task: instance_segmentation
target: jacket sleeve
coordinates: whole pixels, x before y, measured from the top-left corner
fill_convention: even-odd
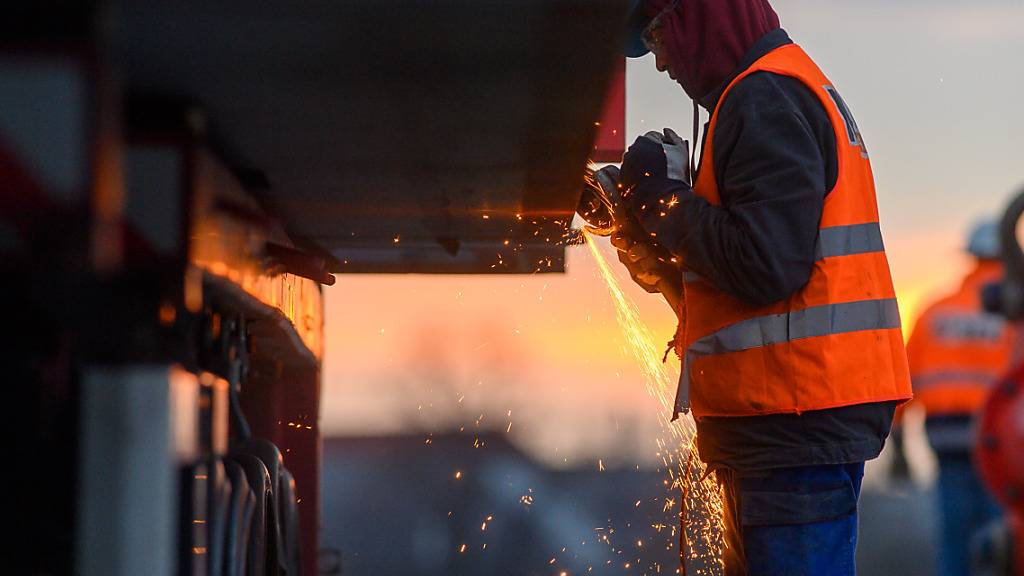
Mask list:
[[[817,101],[817,110],[807,110],[787,94],[783,83],[759,73],[742,81],[727,97],[714,138],[714,154],[722,205],[714,205],[695,195],[687,184],[656,177],[643,179],[629,196],[630,206],[646,231],[668,250],[681,258],[685,268],[693,271],[722,290],[752,305],[762,306],[785,299],[801,288],[809,279],[815,259],[815,244],[827,189],[825,149],[820,137],[822,117],[827,124],[827,114]]]

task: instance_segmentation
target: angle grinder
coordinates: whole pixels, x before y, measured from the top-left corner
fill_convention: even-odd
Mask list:
[[[584,189],[577,211],[585,223],[584,229],[587,233],[607,238],[623,227],[639,227],[639,223],[629,214],[622,199],[621,188],[619,181],[619,167],[612,165],[597,169],[589,165],[584,175]],[[678,283],[662,274],[651,274],[641,273],[637,278],[662,294],[673,309],[679,313],[681,279]],[[672,257],[666,249],[652,240],[646,243],[648,247],[665,266],[674,268]],[[635,261],[626,253],[619,250],[619,259],[625,263],[625,259]],[[579,244],[583,241],[580,233]]]

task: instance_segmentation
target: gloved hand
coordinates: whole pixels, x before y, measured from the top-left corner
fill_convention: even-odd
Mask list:
[[[610,242],[617,248],[619,261],[627,268],[633,281],[649,293],[663,293],[671,303],[677,301],[681,287],[681,268],[673,262],[670,254],[645,234],[638,224],[628,222],[620,224],[619,228],[611,235]]]
[[[688,144],[668,127],[661,133],[652,131],[638,138],[625,153],[621,168],[621,181],[627,197],[630,190],[646,178],[661,178],[690,183],[689,172]]]

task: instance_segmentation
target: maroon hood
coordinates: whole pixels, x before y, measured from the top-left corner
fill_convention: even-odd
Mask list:
[[[699,100],[711,92],[730,76],[753,45],[766,34],[780,27],[779,18],[767,0],[680,0],[674,11],[662,17],[662,35],[678,82],[693,100]],[[647,0],[648,17],[654,17],[674,0]]]

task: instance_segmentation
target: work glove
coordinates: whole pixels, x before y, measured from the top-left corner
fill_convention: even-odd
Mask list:
[[[688,151],[690,146],[672,130],[666,127],[662,133],[652,131],[640,137],[628,148],[623,158],[620,180],[624,189],[624,196],[628,196],[630,191],[646,178],[658,178],[690,183]]]
[[[610,238],[612,245],[617,248],[618,259],[627,268],[633,281],[649,293],[661,293],[670,298],[677,296],[681,288],[681,268],[673,262],[671,254],[645,234],[639,224],[628,221],[621,224]]]

